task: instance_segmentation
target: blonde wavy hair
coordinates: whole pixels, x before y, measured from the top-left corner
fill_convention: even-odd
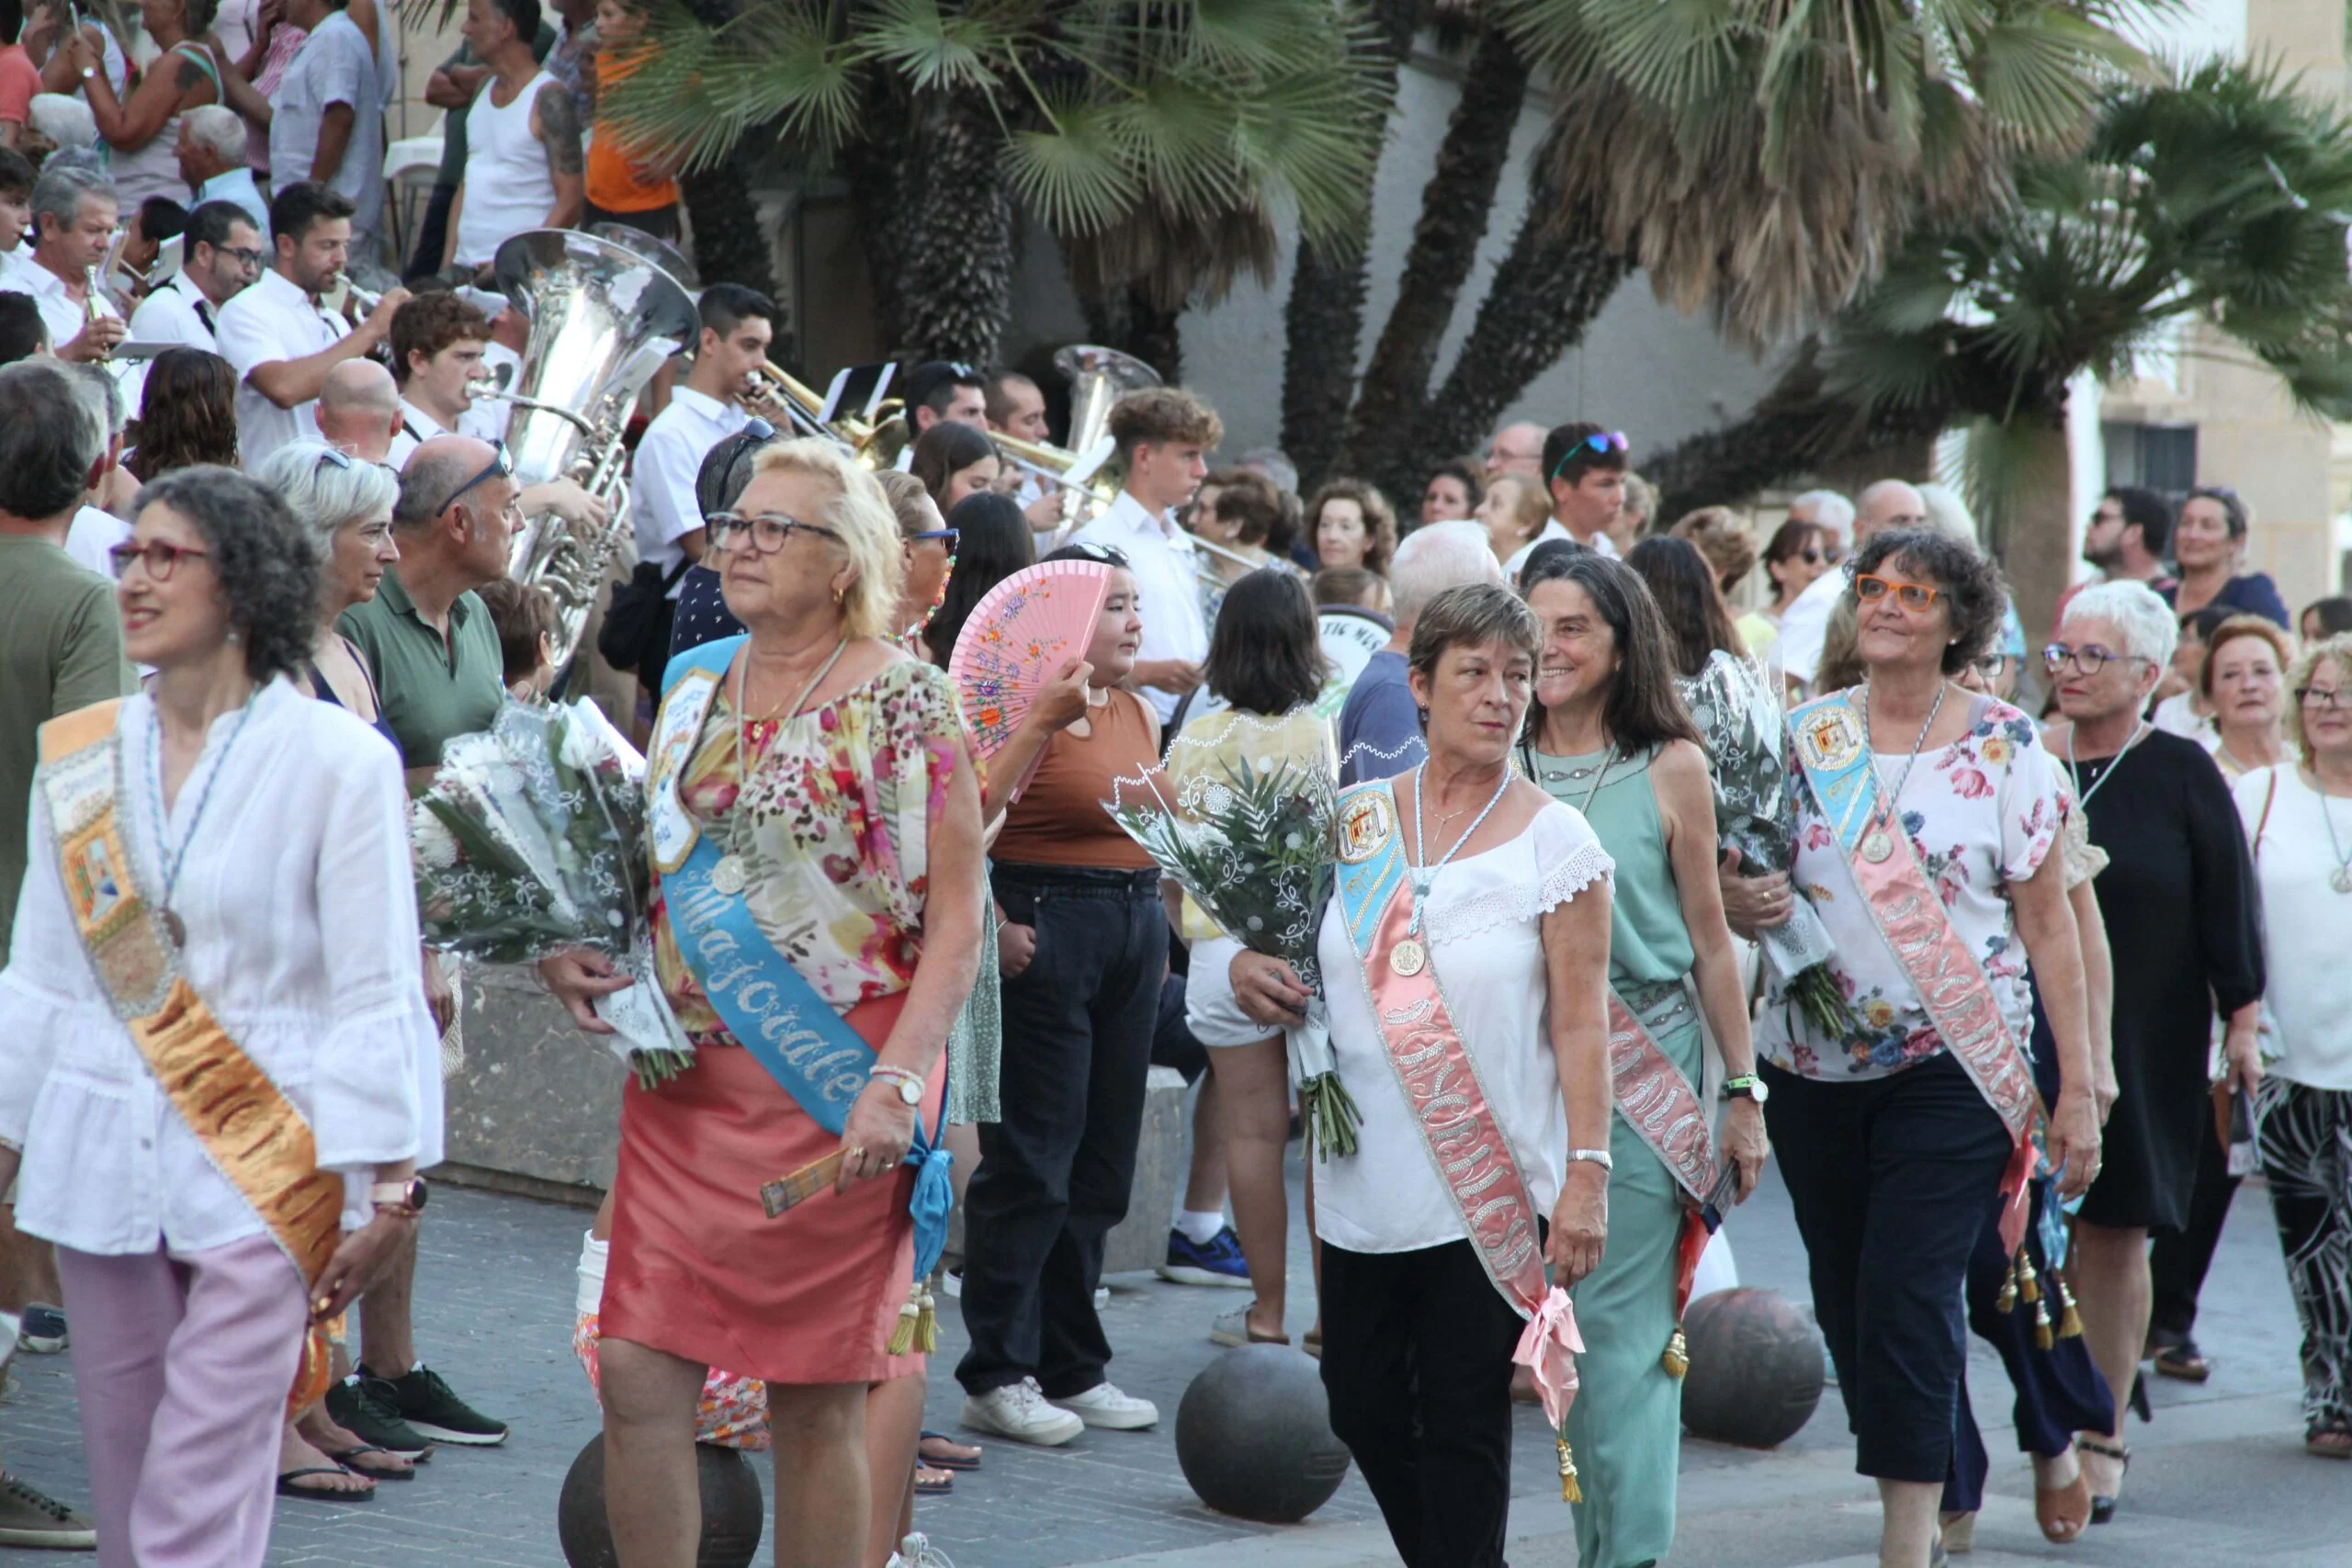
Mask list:
[[[753,463],[753,478],[774,472],[800,473],[830,485],[834,497],[811,522],[834,530],[854,572],[841,601],[843,635],[851,638],[888,637],[902,588],[903,559],[899,525],[890,502],[875,477],[854,464],[832,443],[813,437],[781,442],[761,448]]]
[[[2311,760],[2301,720],[2301,705],[2296,694],[2309,684],[2321,665],[2332,665],[2341,681],[2352,681],[2352,633],[2340,633],[2309,645],[2293,662],[2286,679],[2282,729],[2287,742],[2307,765]]]

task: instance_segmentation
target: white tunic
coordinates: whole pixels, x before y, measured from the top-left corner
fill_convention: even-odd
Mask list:
[[[1548,1219],[1564,1178],[1568,1131],[1548,1029],[1548,983],[1539,929],[1540,917],[1613,872],[1613,863],[1579,812],[1554,801],[1509,843],[1446,864],[1434,877],[1421,927],[1452,1016],[1540,1214]],[[1335,899],[1326,913],[1317,943],[1335,1059],[1342,1082],[1362,1113],[1357,1153],[1323,1162],[1317,1169],[1316,1231],[1322,1240],[1360,1253],[1396,1253],[1464,1240],[1467,1231],[1403,1096],[1371,1007],[1362,971]]]
[[[409,1157],[426,1167],[443,1158],[438,1043],[421,986],[405,796],[396,752],[364,722],[278,680],[255,695],[249,722],[235,709],[218,719],[169,816],[172,843],[195,828],[173,902],[187,925],[187,976],[234,1040],[311,1122],[321,1168],[346,1173],[345,1224],[358,1224],[373,1167]],[[218,1247],[264,1232],[263,1221],[212,1164],[161,1089],[99,987],[73,924],[38,784],[29,863],[17,910],[13,950],[0,987],[0,1136],[24,1144],[17,1222],[28,1232],[86,1253],[118,1256]],[[153,703],[141,694],[122,707],[124,796],[118,807],[141,882],[160,898]]]
[[[2331,884],[2342,854],[2352,853],[2352,799],[2321,795],[2305,783],[2297,766],[2290,762],[2248,773],[2233,785],[2234,801],[2254,852],[2267,945],[2267,1010],[2276,1022],[2282,1056],[2267,1069],[2282,1078],[2314,1089],[2352,1090],[2352,896],[2335,891]]]

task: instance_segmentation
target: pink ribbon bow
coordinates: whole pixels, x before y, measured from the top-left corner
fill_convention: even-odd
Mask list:
[[[1565,1289],[1553,1287],[1523,1330],[1512,1358],[1515,1363],[1528,1368],[1533,1375],[1546,1417],[1555,1430],[1560,1428],[1579,1385],[1572,1354],[1585,1348],[1577,1326],[1572,1304]]]

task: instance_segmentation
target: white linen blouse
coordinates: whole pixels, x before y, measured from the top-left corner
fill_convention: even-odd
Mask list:
[[[405,797],[397,753],[362,720],[277,680],[215,721],[167,818],[171,844],[193,831],[172,905],[186,925],[185,974],[232,1038],[311,1123],[320,1168],[345,1173],[345,1227],[364,1223],[374,1166],[408,1158],[428,1167],[443,1158],[438,1042],[422,988]],[[266,1232],[261,1218],[214,1166],[164,1093],[102,990],[73,925],[41,785],[35,783],[29,855],[7,967],[0,973],[0,1136],[23,1145],[17,1216],[22,1229],[85,1253],[115,1256],[213,1248]],[[123,791],[117,808],[142,890],[161,902],[153,702],[142,694],[121,708]]]
[[[2352,1090],[2352,897],[2335,891],[2331,883],[2341,852],[2352,848],[2352,800],[2323,796],[2305,783],[2295,762],[2247,772],[2232,789],[2254,855],[2266,943],[2267,1008],[2276,1024],[2280,1055],[2266,1070],[2311,1089]]]
[[[1450,1011],[1540,1215],[1549,1218],[1565,1175],[1568,1131],[1548,1028],[1548,982],[1538,922],[1543,915],[1612,873],[1614,865],[1580,812],[1554,801],[1508,844],[1444,865],[1432,880],[1422,931]],[[1466,1229],[1399,1086],[1369,999],[1363,971],[1334,899],[1325,914],[1317,946],[1336,1069],[1361,1113],[1357,1152],[1323,1162],[1317,1169],[1316,1230],[1321,1240],[1359,1253],[1386,1254],[1432,1247],[1466,1238]]]

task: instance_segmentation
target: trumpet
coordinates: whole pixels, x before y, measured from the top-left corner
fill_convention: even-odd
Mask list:
[[[752,371],[747,401],[783,417],[771,422],[837,443],[858,465],[871,471],[895,467],[911,439],[903,415],[893,412],[873,423],[852,414],[838,414],[831,424],[820,423],[824,397],[769,360]],[[886,412],[897,406],[893,400],[881,405]]]

